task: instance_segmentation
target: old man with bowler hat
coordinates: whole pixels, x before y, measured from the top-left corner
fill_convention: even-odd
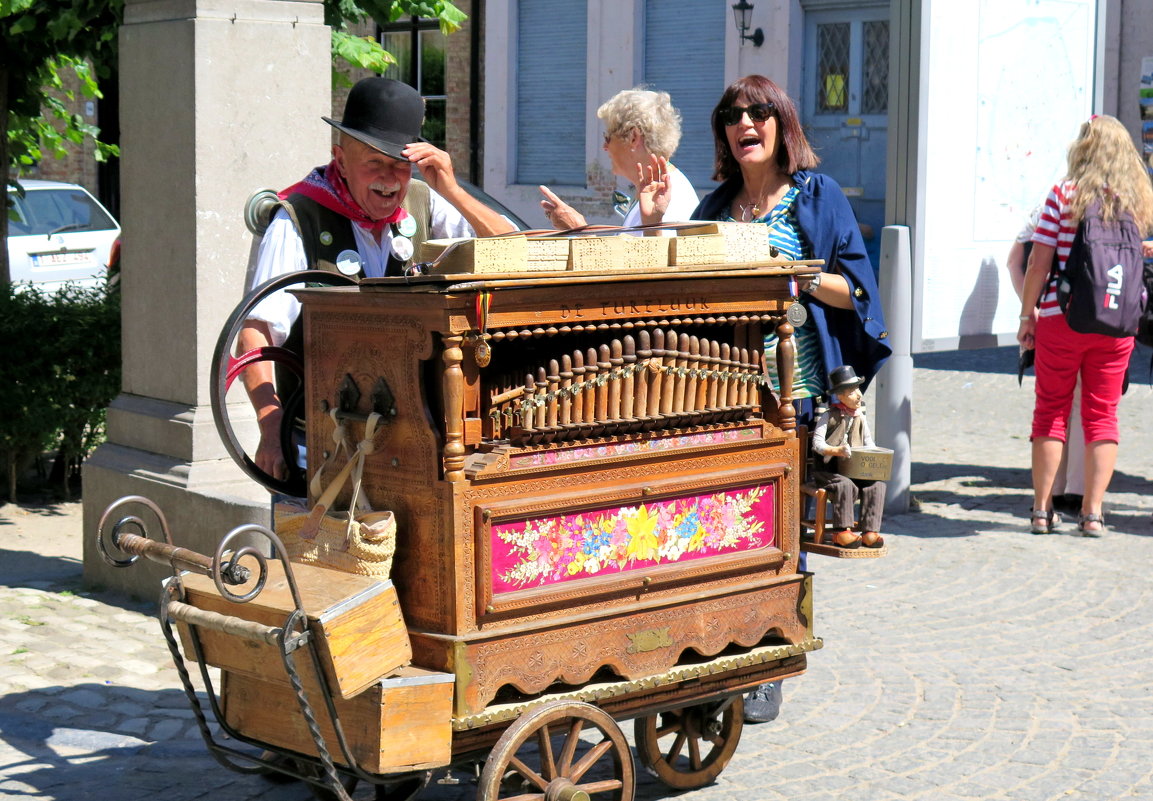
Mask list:
[[[399,81],[372,76],[358,82],[349,94],[341,121],[321,117],[339,132],[330,163],[316,168],[301,181],[278,193],[280,204],[260,242],[248,290],[284,274],[307,269],[329,270],[357,278],[404,274],[422,240],[434,238],[486,236],[515,230],[510,222],[469,195],[456,180],[449,155],[419,137],[424,118],[424,100],[415,89]],[[258,362],[247,369],[241,377],[256,411],[261,434],[255,462],[267,474],[281,479],[286,471],[280,445],[282,406],[269,362]],[[299,316],[299,301],[282,291],[261,302],[239,334],[240,351],[287,343]],[[424,180],[412,179],[412,165],[418,165]]]
[[[865,415],[861,387],[863,380],[857,376],[852,366],[842,365],[830,372],[829,379],[836,401],[818,415],[810,440],[816,464],[811,474],[816,486],[826,489],[833,506],[834,545],[846,548],[866,547],[879,548],[884,544],[879,531],[883,513],[886,490],[885,482],[854,479],[826,467],[836,457],[849,458],[853,448],[876,446]],[[860,511],[858,531],[854,531],[854,510],[859,497]]]

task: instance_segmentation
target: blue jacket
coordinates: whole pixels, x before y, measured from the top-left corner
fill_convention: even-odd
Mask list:
[[[853,299],[853,309],[838,309],[809,297],[807,308],[820,335],[825,372],[826,392],[831,391],[826,373],[841,365],[851,365],[867,386],[891,353],[875,275],[867,254],[856,218],[840,186],[831,178],[823,174],[800,171],[791,176],[799,189],[796,205],[797,224],[811,246],[813,258],[824,260],[824,272],[839,272],[848,282]],[[732,201],[744,184],[741,174],[729,178],[703,199],[693,214],[693,220],[725,220]]]

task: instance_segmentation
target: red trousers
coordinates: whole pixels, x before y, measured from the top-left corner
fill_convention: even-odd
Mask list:
[[[1063,313],[1039,318],[1035,333],[1035,386],[1036,398],[1031,437],[1050,437],[1065,441],[1067,436],[1067,424],[1077,378],[1080,374],[1082,391],[1081,416],[1085,442],[1118,441],[1117,407],[1134,342],[1132,337],[1117,338],[1098,334],[1082,334],[1070,330]]]

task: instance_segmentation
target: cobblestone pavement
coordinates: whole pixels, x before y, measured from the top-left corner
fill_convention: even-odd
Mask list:
[[[713,785],[691,792],[693,801],[768,799],[883,801],[890,799],[1042,801],[1153,798],[1153,551],[1153,426],[1146,425],[1153,394],[1147,383],[1135,383],[1122,403],[1122,453],[1106,507],[1111,533],[1098,541],[1063,534],[1040,538],[1027,534],[1030,378],[1018,389],[1011,349],[917,357],[914,396],[914,511],[885,519],[890,554],[882,560],[809,559],[816,574],[816,628],[826,647],[810,655],[807,675],[786,682],[784,711],[775,722],[746,727],[735,757]],[[152,611],[155,601],[128,602],[79,587],[79,504],[4,508],[0,513],[0,798],[152,800],[291,801],[313,797],[307,787],[229,772],[212,761],[199,736]],[[421,797],[433,801],[475,798],[476,789],[466,772],[457,771],[458,784],[433,783]],[[673,792],[640,771],[638,799],[668,798]],[[47,527],[69,535],[45,539],[51,548],[33,538]],[[355,797],[373,797],[363,786]]]

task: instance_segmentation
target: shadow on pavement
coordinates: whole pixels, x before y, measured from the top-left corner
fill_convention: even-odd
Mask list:
[[[1031,473],[1028,468],[1001,468],[977,465],[913,462],[911,495],[921,507],[906,514],[891,516],[895,533],[925,538],[973,536],[980,525],[999,525],[999,518],[1007,512],[1019,518],[1022,526],[1028,526],[1028,515],[1032,500]],[[1129,500],[1147,495],[1148,481],[1144,476],[1116,471],[1105,499],[1106,522],[1111,531],[1142,536],[1153,536],[1153,524],[1147,504]],[[972,510],[989,509],[987,518],[975,518],[972,530],[958,532],[955,525],[943,527],[931,524],[930,520],[956,520],[956,515],[937,515],[932,510],[933,505]],[[1076,519],[1066,514],[1065,523],[1074,524]]]
[[[187,697],[178,689],[154,691],[89,683],[66,687],[58,686],[5,695],[0,701],[0,740],[11,755],[3,771],[6,791],[18,790],[35,798],[104,799],[113,788],[128,792],[120,797],[140,798],[164,796],[166,788],[188,779],[190,769],[203,779],[205,770],[217,777],[205,785],[255,782],[253,796],[267,792],[272,785],[259,777],[246,778],[217,764],[190,718]],[[220,739],[217,726],[209,724],[215,738]],[[110,727],[107,721],[117,718],[120,722]],[[131,776],[131,788],[124,783]]]

